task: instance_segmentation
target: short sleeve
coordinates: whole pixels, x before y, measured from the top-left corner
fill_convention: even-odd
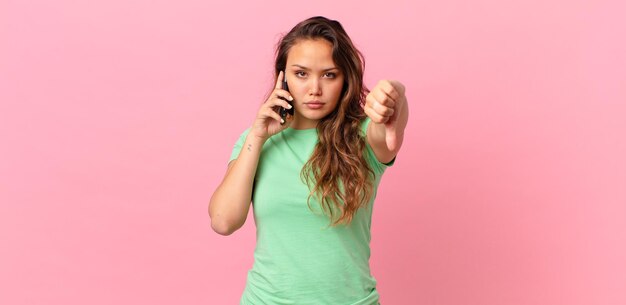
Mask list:
[[[248,128],[241,134],[239,138],[236,142],[234,146],[230,157],[229,162],[237,158],[243,146],[247,136],[250,130],[250,128]]]
[[[387,163],[383,163],[378,160],[372,148],[367,140],[367,128],[371,120],[368,116],[367,118],[363,120],[361,124],[362,130],[362,134],[365,139],[366,149],[366,157],[370,165],[375,172],[375,173],[379,175],[383,173],[387,168],[393,166],[394,162],[395,164],[396,157]]]

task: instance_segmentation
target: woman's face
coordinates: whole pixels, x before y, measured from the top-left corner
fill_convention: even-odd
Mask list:
[[[297,129],[315,128],[319,120],[325,117],[337,107],[344,80],[344,76],[332,59],[332,44],[324,39],[308,39],[300,41],[293,45],[288,53],[285,73],[290,93],[294,99],[293,103],[295,111],[291,127]]]

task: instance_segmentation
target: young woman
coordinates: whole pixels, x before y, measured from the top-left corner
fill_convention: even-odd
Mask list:
[[[275,63],[276,83],[267,100],[262,104],[252,125],[241,135],[233,150],[225,177],[211,198],[209,209],[212,227],[218,234],[229,235],[243,226],[252,201],[257,233],[253,267],[248,273],[246,286],[240,304],[306,304],[361,305],[379,304],[375,278],[370,274],[370,231],[373,203],[381,176],[387,167],[392,165],[401,146],[408,117],[408,106],[403,85],[396,81],[382,80],[368,93],[363,83],[364,60],[339,22],[322,17],[314,17],[298,23],[278,44]],[[278,114],[281,107],[294,111],[284,119]],[[284,78],[288,85],[288,90],[281,89]]]

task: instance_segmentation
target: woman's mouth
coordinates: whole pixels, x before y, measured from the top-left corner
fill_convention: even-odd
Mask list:
[[[304,104],[310,109],[319,109],[323,107],[324,105],[325,104],[319,101],[311,101]]]

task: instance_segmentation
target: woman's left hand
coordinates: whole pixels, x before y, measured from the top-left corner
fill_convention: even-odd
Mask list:
[[[384,125],[387,148],[391,151],[398,149],[401,144],[404,130],[408,120],[408,108],[404,85],[398,81],[390,80],[380,80],[377,84],[370,92],[367,96],[364,108],[366,115],[375,123]]]

